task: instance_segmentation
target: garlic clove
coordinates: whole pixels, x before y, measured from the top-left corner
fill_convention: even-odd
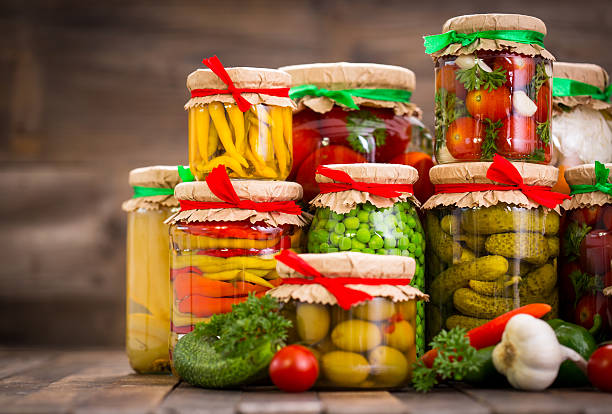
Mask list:
[[[492,70],[482,59],[477,59],[477,63],[480,68],[484,71],[489,73],[493,71]]]
[[[477,63],[477,58],[472,54],[468,54],[470,55],[462,55],[458,56],[455,60],[455,63],[459,68],[464,69],[470,69],[476,65]]]
[[[546,74],[549,78],[553,76],[553,72],[552,65],[548,64],[545,64],[545,72]]]
[[[537,106],[527,95],[524,91],[515,91],[512,96],[512,102],[513,110],[519,114],[526,117],[530,117],[534,115],[537,110]]]

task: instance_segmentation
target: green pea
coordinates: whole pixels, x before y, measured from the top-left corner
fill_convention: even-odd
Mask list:
[[[327,221],[325,226],[326,230],[331,231],[333,231],[334,227],[339,223],[335,220],[331,220],[331,219]]]
[[[359,220],[357,217],[346,217],[343,222],[346,228],[347,229],[354,230],[358,228],[359,228],[360,221]]]
[[[317,253],[319,252],[318,245],[312,242],[308,242],[307,248],[309,253]]]
[[[360,223],[359,228],[359,229],[364,228],[368,230],[369,232],[370,227],[369,223]]]
[[[357,248],[353,248],[349,250],[352,252],[362,252],[362,250]]]
[[[356,231],[352,230],[346,230],[344,234],[345,237],[353,238],[356,237]]]
[[[339,221],[343,219],[345,217],[341,214],[339,214],[332,211],[330,211],[330,218],[334,220]]]
[[[395,248],[396,244],[396,239],[391,236],[385,236],[384,239],[384,247],[388,249]]]
[[[405,204],[402,202],[400,202],[395,204],[394,208],[401,212],[404,211],[405,207]]]
[[[398,229],[393,229],[390,233],[394,238],[398,239],[403,237],[403,233],[397,230]]]
[[[402,250],[406,250],[408,247],[409,243],[409,239],[406,237],[400,237],[398,240],[397,247]]]
[[[391,249],[388,249],[388,254],[390,255],[394,255],[398,256],[401,255],[401,251],[399,249],[395,248]]]
[[[369,212],[364,210],[360,210],[357,215],[357,217],[361,223],[367,223],[369,220]]]
[[[414,230],[411,228],[410,227],[406,227],[404,230],[404,234],[409,237],[410,237],[414,234]]]
[[[417,232],[414,232],[411,238],[411,242],[412,242],[415,244],[420,246],[423,239],[421,233]]]
[[[414,254],[416,257],[424,255],[423,254],[423,252],[420,246],[417,246],[414,252]]]
[[[412,243],[409,243],[407,247],[408,251],[413,252],[415,252],[416,248],[416,245]]]
[[[370,248],[364,248],[363,250],[362,248],[362,253],[375,254],[375,250]]]
[[[355,238],[351,240],[351,245],[352,249],[361,249],[366,248],[366,245]]]
[[[341,251],[345,251],[350,250],[352,246],[351,239],[347,237],[341,237],[338,246]]]
[[[385,225],[389,228],[395,228],[397,221],[396,217],[393,215],[386,215],[384,219],[384,221]]]
[[[330,246],[326,243],[322,243],[319,245],[319,249],[321,253],[327,253]]]
[[[382,248],[384,244],[384,241],[382,237],[377,234],[373,234],[369,242],[369,247],[375,250]]]
[[[338,246],[341,237],[342,236],[334,232],[329,234],[330,241],[333,246]]]
[[[410,256],[410,252],[407,250],[401,250],[401,255],[404,256],[408,257]]]
[[[370,212],[371,211],[375,210],[377,208],[374,205],[369,202],[367,202],[361,206],[362,210]]]
[[[358,212],[358,209],[356,208],[354,208],[345,215],[347,217],[356,217]]]
[[[415,276],[418,278],[420,278],[424,276],[424,267],[422,266],[417,266],[416,273],[415,271]]]
[[[324,230],[319,229],[312,231],[310,234],[313,241],[313,242],[318,243],[323,243],[327,241],[328,239],[328,234],[329,233]]]
[[[386,255],[387,253],[385,249],[377,249],[376,252],[376,254],[381,255]]]
[[[320,218],[326,219],[329,218],[330,214],[330,210],[329,207],[325,207],[327,208],[320,209],[318,210],[318,214]]]
[[[408,217],[404,211],[401,211],[399,214],[399,218],[401,222],[406,223],[407,223],[408,219]]]
[[[338,248],[334,247],[330,247],[329,249],[328,247],[327,253],[329,253],[338,252],[339,250]]]
[[[423,264],[424,264],[425,258],[424,254],[417,257],[417,259],[418,263]]]
[[[316,225],[316,226],[313,224],[314,227],[318,228],[323,229],[325,228],[328,222],[328,220],[326,219],[320,219]]]
[[[365,228],[359,228],[356,233],[356,237],[358,241],[363,243],[367,243],[371,240],[371,235],[369,229]]]
[[[415,218],[411,216],[408,216],[406,222],[407,223],[409,227],[414,228],[416,227],[417,222]]]
[[[339,223],[336,224],[334,228],[334,232],[335,232],[339,234],[344,234],[344,233],[346,229],[344,224],[339,222]]]

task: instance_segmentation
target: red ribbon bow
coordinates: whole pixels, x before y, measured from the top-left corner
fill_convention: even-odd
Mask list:
[[[203,209],[236,208],[261,212],[276,212],[294,215],[298,215],[302,214],[301,208],[293,201],[261,202],[255,202],[251,200],[241,200],[238,196],[228,176],[224,165],[220,165],[212,169],[206,178],[206,183],[214,195],[225,201],[221,202],[208,202],[184,200],[179,200],[181,211]]]
[[[241,93],[255,93],[281,97],[289,97],[289,88],[236,88],[231,78],[216,55],[209,58],[203,59],[203,63],[227,85],[227,89],[195,89],[191,91],[191,98],[223,94],[231,94],[242,112],[248,111],[252,104],[242,97]]]
[[[508,191],[519,190],[530,199],[543,206],[554,209],[565,200],[572,198],[568,195],[551,191],[552,187],[525,184],[521,175],[514,165],[506,159],[497,154],[493,157],[493,162],[487,171],[486,177],[491,180],[502,184],[483,184],[479,183],[469,184],[445,184],[435,185],[435,194],[448,193],[454,193],[478,191]]]
[[[387,198],[399,197],[403,193],[413,193],[413,184],[391,184],[373,183],[359,182],[352,179],[346,172],[329,168],[323,165],[319,165],[315,173],[331,179],[338,182],[326,183],[319,183],[320,193],[328,193],[345,191],[350,190],[356,190]]]
[[[295,284],[299,285],[312,284],[319,284],[326,288],[337,300],[338,304],[345,310],[358,303],[373,299],[373,297],[367,293],[344,286],[348,284],[377,285],[410,285],[411,278],[365,278],[345,277],[331,278],[322,276],[320,273],[295,253],[289,250],[283,250],[274,258],[305,276],[310,278],[282,278],[283,284]]]

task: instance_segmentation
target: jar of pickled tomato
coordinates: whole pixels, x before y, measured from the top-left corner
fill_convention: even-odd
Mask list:
[[[545,318],[557,318],[559,306],[557,271],[557,259],[559,255],[560,204],[569,196],[548,191],[556,182],[558,172],[555,167],[525,163],[498,162],[503,158],[497,156],[493,163],[480,162],[448,164],[432,167],[431,178],[436,188],[436,194],[422,206],[427,211],[425,223],[428,246],[426,290],[432,297],[427,309],[427,339],[431,339],[441,330],[458,326],[471,330],[508,311],[530,303],[547,303],[553,308]],[[493,181],[493,176],[505,181]]]
[[[307,217],[294,202],[302,198],[302,190],[299,184],[281,181],[229,180],[222,166],[212,170],[205,182],[182,183],[176,187],[175,194],[182,209],[169,219],[171,243],[170,273],[172,334],[171,349],[181,336],[192,331],[196,323],[207,321],[214,314],[231,312],[233,304],[244,302],[250,292],[260,296],[279,283],[274,255],[283,249],[300,250],[302,229],[309,221]]]
[[[410,70],[402,67],[376,64],[342,63],[311,64],[280,67],[292,76],[292,86],[290,94],[297,104],[294,119],[293,139],[294,163],[289,179],[297,181],[304,187],[304,201],[309,201],[318,193],[315,178],[315,170],[319,164],[382,163],[407,164],[418,169],[422,180],[415,184],[415,195],[424,202],[431,194],[432,190],[427,174],[433,163],[430,156],[433,149],[430,133],[421,121],[421,110],[409,100],[415,87],[415,74]]]
[[[153,373],[169,371],[168,345],[170,330],[170,302],[169,259],[168,248],[169,242],[168,225],[163,222],[178,210],[178,202],[174,197],[174,187],[180,182],[177,166],[155,166],[131,170],[128,183],[134,188],[134,197],[123,203],[122,207],[127,213],[127,252],[126,256],[127,268],[126,276],[127,294],[126,323],[126,350],[131,367],[139,373]]]
[[[435,62],[435,157],[438,164],[472,161],[490,161],[496,153],[510,160],[549,164],[552,152],[551,127],[552,55],[544,48],[543,41],[547,28],[541,20],[530,16],[507,14],[478,14],[456,17],[449,20],[443,26],[443,34],[425,37],[426,52],[431,54]]]
[[[301,344],[310,348],[319,361],[319,375],[315,387],[321,389],[386,389],[401,388],[409,383],[413,364],[418,357],[415,343],[416,305],[428,297],[409,283],[414,272],[415,264],[414,258],[398,256],[375,256],[354,252],[339,252],[326,254],[308,254],[296,255],[299,262],[306,262],[317,273],[305,275],[294,269],[285,257],[279,257],[277,268],[278,273],[285,283],[267,293],[284,303],[281,313],[293,322],[287,342]],[[332,281],[338,278],[344,279],[340,288],[335,281],[327,285],[326,280]],[[353,291],[348,294],[343,291],[348,287]],[[311,282],[315,278],[314,284],[299,284]]]
[[[187,86],[191,94],[191,98],[184,107],[189,112],[189,163],[191,171],[197,180],[203,180],[212,169],[221,164],[225,165],[231,178],[282,180],[287,178],[292,167],[293,152],[292,137],[292,112],[293,104],[288,95],[290,76],[279,70],[256,68],[223,68],[217,58],[203,60],[212,69],[198,69],[187,77]],[[235,92],[230,94],[228,82],[231,82]]]
[[[572,199],[562,204],[565,211],[561,237],[562,255],[561,259],[560,284],[561,309],[563,319],[582,326],[593,334],[598,341],[612,340],[612,178],[610,174],[611,164],[603,164],[596,161],[595,164],[587,164],[569,168],[565,172],[566,179],[570,186]]]

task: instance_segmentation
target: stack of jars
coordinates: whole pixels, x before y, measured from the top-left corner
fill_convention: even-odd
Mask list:
[[[552,56],[544,47],[542,41],[546,32],[545,24],[537,18],[521,15],[487,14],[455,17],[445,23],[442,35],[426,36],[425,45],[435,62],[435,157],[438,164],[430,170],[430,177],[437,191],[424,205],[428,243],[426,290],[431,296],[427,322],[428,338],[434,336],[440,329],[458,326],[471,329],[514,308],[533,302],[549,303],[553,309],[547,317],[558,315],[557,260],[559,253],[560,204],[564,198],[553,194],[552,201],[534,196],[531,189],[549,189],[557,182],[558,170],[550,165],[552,153],[551,126]]]

